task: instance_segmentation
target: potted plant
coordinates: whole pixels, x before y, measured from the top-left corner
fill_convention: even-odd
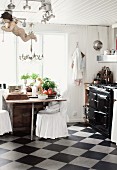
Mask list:
[[[45,79],[44,77],[42,83],[43,93],[46,94],[51,97],[51,96],[55,97],[57,93],[56,94],[55,88],[57,87],[56,83],[49,78],[46,77]]]
[[[39,77],[39,75],[35,73],[32,73],[30,77],[31,77],[31,78],[34,82],[32,83],[35,83],[37,78]]]
[[[28,74],[23,74],[21,77],[22,80],[24,80],[24,83],[26,87],[27,81],[30,77],[31,76],[27,73]]]

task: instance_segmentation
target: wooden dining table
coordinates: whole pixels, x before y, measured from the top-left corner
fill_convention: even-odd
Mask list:
[[[41,100],[37,98],[31,98],[24,100],[6,100],[3,95],[3,100],[4,100],[7,106],[8,108],[9,106],[10,118],[11,116],[12,129],[13,127],[13,104],[26,104],[30,103],[32,107],[31,110],[32,110],[31,113],[31,140],[33,140],[34,123],[34,108],[36,103],[43,103],[43,104],[52,102],[56,101],[59,102],[66,101],[66,99],[62,98],[58,98],[48,99],[50,98],[42,100]],[[6,109],[5,106],[4,109]]]

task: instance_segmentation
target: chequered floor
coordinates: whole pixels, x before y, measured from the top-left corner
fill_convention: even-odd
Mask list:
[[[30,136],[20,135],[19,136],[7,134],[0,137],[0,170],[88,170],[88,169],[92,170],[96,169],[103,170],[117,170],[117,146],[113,143],[110,142],[110,140],[94,130],[90,127],[87,127],[80,123],[73,124],[68,126],[69,134],[69,138],[60,138],[55,140],[47,139],[40,139],[40,141],[37,137],[32,141],[30,140]]]

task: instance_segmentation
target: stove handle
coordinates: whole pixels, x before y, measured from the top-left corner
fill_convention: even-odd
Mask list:
[[[94,101],[98,103],[100,101],[95,100]]]
[[[98,94],[99,97],[103,99],[108,100],[108,96]]]

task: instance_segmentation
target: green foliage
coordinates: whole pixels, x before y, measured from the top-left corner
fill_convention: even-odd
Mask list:
[[[33,75],[29,76],[34,80],[35,80],[40,76],[38,74],[34,73],[31,74]]]
[[[28,73],[23,75],[22,74],[21,79],[22,79],[26,80],[30,78],[30,75]]]
[[[45,77],[47,78],[43,78],[42,88],[46,90],[49,90],[47,89],[51,88],[53,89],[57,87],[56,83],[49,78]]]

